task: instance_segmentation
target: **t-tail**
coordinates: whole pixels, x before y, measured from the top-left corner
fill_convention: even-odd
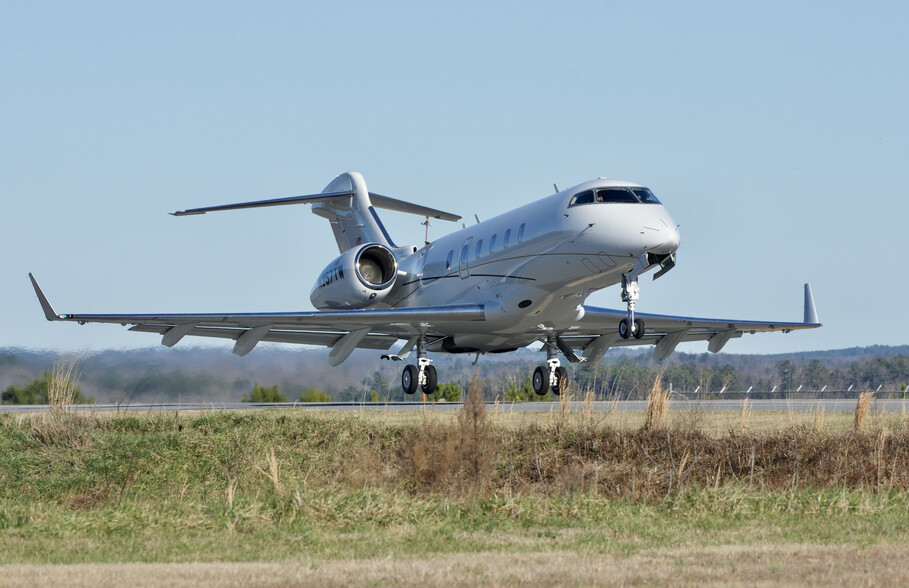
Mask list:
[[[171,213],[175,216],[203,214],[208,212],[296,204],[312,204],[314,213],[329,220],[339,249],[341,253],[365,243],[376,243],[392,249],[397,248],[381,221],[375,209],[380,208],[451,221],[460,220],[460,216],[454,214],[369,192],[364,179],[359,172],[347,172],[338,176],[319,194],[297,196],[183,210]]]

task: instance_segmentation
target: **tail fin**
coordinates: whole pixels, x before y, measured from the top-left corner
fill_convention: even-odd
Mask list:
[[[358,172],[348,172],[338,176],[323,190],[322,194],[344,194],[341,196],[313,203],[313,213],[329,220],[338,246],[341,253],[362,243],[375,242],[391,248],[396,247],[375,211],[363,177]]]
[[[341,254],[362,243],[379,243],[391,248],[396,247],[378,217],[375,207],[451,221],[460,220],[460,216],[369,192],[362,175],[357,172],[347,172],[334,179],[320,194],[299,196],[184,210],[171,213],[176,216],[203,214],[207,212],[292,204],[312,204],[314,213],[329,220]]]

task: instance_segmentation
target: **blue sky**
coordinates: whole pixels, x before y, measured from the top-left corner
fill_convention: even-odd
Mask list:
[[[729,342],[728,353],[771,353],[907,342],[906,175],[909,154],[907,3],[694,2],[434,3],[9,2],[0,7],[0,179],[4,243],[0,346],[79,351],[157,345],[158,338],[115,327],[46,323],[26,277],[32,270],[59,312],[218,312],[310,310],[309,290],[321,269],[337,254],[327,223],[302,206],[176,218],[165,214],[183,208],[318,192],[339,172],[360,170],[372,191],[484,219],[565,187],[602,175],[651,186],[682,228],[678,267],[657,282],[643,281],[639,311],[765,320],[801,320],[803,282],[812,282],[823,329],[806,333],[759,335]],[[388,212],[382,217],[398,244],[423,241],[419,218]],[[589,303],[621,308],[617,287],[593,295]],[[456,228],[440,221],[430,231],[436,237]]]

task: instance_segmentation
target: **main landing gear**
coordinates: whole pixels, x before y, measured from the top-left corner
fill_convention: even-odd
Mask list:
[[[542,365],[535,368],[532,378],[532,386],[535,393],[541,396],[545,395],[551,390],[554,395],[560,395],[562,391],[567,386],[568,378],[567,370],[560,365],[560,361],[557,357],[557,353],[558,347],[554,335],[548,338],[545,344],[547,352],[547,365]]]
[[[542,396],[551,391],[554,395],[559,396],[566,388],[568,384],[568,372],[560,363],[558,356],[560,342],[555,334],[548,336],[544,345],[547,352],[547,364],[535,368],[532,378],[532,386],[535,393]],[[417,341],[417,348],[418,364],[405,366],[401,378],[402,388],[406,394],[414,394],[418,388],[425,394],[433,394],[437,388],[437,371],[426,356],[427,352],[425,339],[421,336]],[[567,357],[572,361],[579,360],[573,353]],[[389,356],[389,358],[403,358],[403,356]]]
[[[639,297],[639,288],[636,276],[630,278],[628,274],[623,274],[622,281],[622,291],[621,295],[622,301],[627,303],[627,316],[620,321],[619,326],[619,335],[624,339],[628,339],[633,336],[636,339],[640,340],[645,334],[645,326],[643,321],[639,318],[635,318],[634,313],[635,302]]]
[[[426,357],[427,352],[425,339],[422,336],[417,342],[418,365],[408,365],[403,369],[401,380],[403,390],[407,394],[414,394],[419,387],[423,394],[431,395],[436,391],[438,380],[437,371],[435,367],[431,364],[431,360]]]

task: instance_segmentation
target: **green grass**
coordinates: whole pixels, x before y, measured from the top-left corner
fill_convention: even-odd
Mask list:
[[[477,416],[472,423],[455,415],[409,415],[373,413],[319,413],[291,410],[263,412],[0,415],[0,563],[260,561],[306,558],[321,560],[475,552],[517,553],[555,551],[626,554],[667,547],[782,544],[851,545],[899,545],[909,540],[909,437],[902,422],[857,434],[844,427],[820,432],[801,424],[760,432],[731,430],[721,436],[704,435],[710,416],[680,421],[664,430],[645,432],[592,419],[591,415],[545,415],[501,424],[498,415]],[[489,460],[475,459],[480,447],[488,451]]]

